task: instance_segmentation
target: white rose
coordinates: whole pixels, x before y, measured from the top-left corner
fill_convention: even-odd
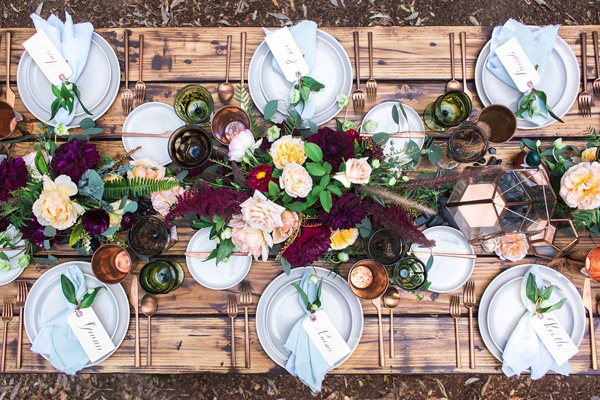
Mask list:
[[[283,226],[281,214],[286,209],[269,200],[259,191],[255,191],[253,196],[242,203],[240,205],[244,221],[252,228],[263,230],[264,232],[271,233],[275,228]]]
[[[47,176],[42,177],[44,178],[43,190],[40,196],[34,203],[32,208],[34,214],[41,225],[45,226],[49,225],[59,230],[63,230],[71,227],[76,223],[78,216],[84,212],[84,208],[71,200],[70,197],[78,193],[76,184],[72,182],[71,178],[65,175],[60,175],[54,182]]]
[[[299,198],[304,198],[308,195],[312,188],[312,179],[307,170],[302,166],[295,163],[289,163],[284,167],[283,172],[279,179],[280,187],[289,195],[294,198],[301,197]]]
[[[231,140],[229,144],[229,159],[237,162],[241,162],[245,154],[249,151],[253,152],[253,150],[259,147],[262,141],[262,139],[255,143],[254,134],[249,130],[244,130],[234,137]]]
[[[351,184],[365,184],[369,182],[372,169],[368,162],[368,157],[357,159],[353,158],[346,161],[345,166],[346,166],[345,171],[340,171],[333,177],[342,183],[345,187],[349,188]]]

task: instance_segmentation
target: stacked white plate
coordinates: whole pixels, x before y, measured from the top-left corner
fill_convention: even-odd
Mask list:
[[[352,294],[345,279],[338,275],[324,268],[303,267],[292,269],[289,275],[282,273],[269,284],[261,296],[257,306],[256,315],[256,327],[259,340],[264,350],[274,362],[284,368],[290,354],[283,348],[295,323],[306,314],[298,299],[298,293],[291,283],[299,284],[303,275],[307,272],[316,272],[319,278],[323,277],[322,292],[322,308],[330,318],[352,351],[356,349],[362,335],[363,325],[363,313],[361,304],[358,298]],[[336,363],[334,367],[341,365],[350,355]]]
[[[315,103],[315,113],[311,121],[318,125],[322,125],[336,116],[342,108],[337,105],[336,97],[340,94],[350,95],[352,84],[352,70],[349,58],[341,44],[332,36],[318,29],[315,62],[313,68],[309,75],[326,86],[318,92],[311,93],[310,100]],[[249,65],[248,80],[249,91],[254,102],[262,114],[267,103],[272,100],[279,100],[278,111],[274,117],[275,121],[282,122],[287,114],[287,102],[292,83],[286,80],[284,76],[272,68],[273,56],[267,43],[263,41],[256,50]]]
[[[526,310],[521,298],[520,290],[523,277],[532,265],[526,264],[513,267],[497,276],[487,287],[482,297],[479,305],[478,322],[480,333],[487,348],[498,360],[502,361],[502,354],[508,340],[522,315]],[[555,285],[550,301],[551,305],[563,298],[568,298],[562,308],[554,312],[576,346],[580,346],[585,330],[585,311],[580,294],[568,278],[553,269],[543,266],[538,266],[544,286]]]
[[[556,115],[561,118],[571,109],[577,97],[580,83],[580,70],[576,57],[567,43],[562,38],[557,37],[554,48],[548,59],[544,74],[541,81],[535,88],[546,92],[548,103]],[[518,102],[522,95],[517,89],[505,83],[494,75],[487,67],[487,63],[490,56],[490,42],[488,42],[480,53],[476,64],[475,79],[477,93],[484,106],[492,104],[501,104],[516,112],[518,108]],[[520,129],[537,129],[541,127],[518,116],[516,125]],[[550,115],[547,123],[542,126],[547,126],[557,121]],[[541,28],[531,26],[531,30],[536,30]]]
[[[119,90],[120,84],[120,68],[118,58],[109,43],[98,34],[94,32],[86,65],[76,83],[81,93],[81,100],[92,115],[86,114],[80,104],[77,105],[75,116],[68,128],[77,127],[82,120],[89,117],[96,120],[106,113],[113,103]],[[17,84],[20,96],[25,106],[34,116],[45,124],[54,125],[50,122],[51,110],[51,105],[55,98],[51,89],[51,84],[28,53],[24,52],[19,63],[17,73]]]
[[[5,285],[15,280],[24,271],[18,264],[18,257],[25,253],[25,250],[6,250],[2,252],[9,258],[10,270],[8,271],[0,271],[0,286]],[[6,231],[7,237],[15,247],[25,246],[25,241],[21,239],[21,236],[19,232],[12,224]]]

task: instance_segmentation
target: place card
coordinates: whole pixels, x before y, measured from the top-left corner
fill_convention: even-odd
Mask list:
[[[266,36],[265,39],[274,57],[281,69],[286,79],[292,83],[299,79],[298,74],[303,77],[309,73],[309,67],[288,28],[284,27]]]
[[[67,321],[73,332],[92,363],[114,350],[115,346],[106,330],[91,307],[80,309],[68,316]]]
[[[568,334],[565,330],[553,311],[549,313],[539,314],[534,315],[531,319],[531,325],[536,333],[555,361],[557,365],[562,365],[577,353],[578,349],[573,342]]]
[[[50,82],[56,86],[60,87],[61,83],[69,78],[72,74],[72,69],[59,51],[44,31],[39,31],[22,44],[29,54]]]
[[[303,328],[307,333],[309,337],[329,366],[333,366],[337,362],[351,353],[351,350],[325,311],[319,310],[306,319],[302,323]]]
[[[516,38],[513,38],[497,48],[495,52],[499,59],[517,87],[523,94],[539,83],[541,79],[535,67],[531,62]]]

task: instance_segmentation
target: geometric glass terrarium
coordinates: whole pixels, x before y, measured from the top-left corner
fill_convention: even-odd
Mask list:
[[[447,208],[454,218],[461,231],[469,241],[483,240],[512,233],[524,233],[530,235],[538,234],[544,232],[548,227],[557,199],[551,186],[548,177],[543,169],[514,169],[495,171],[459,181],[456,185],[447,203]]]

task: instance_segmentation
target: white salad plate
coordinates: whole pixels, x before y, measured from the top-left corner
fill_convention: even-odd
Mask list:
[[[2,252],[7,256],[10,266],[10,270],[5,272],[0,270],[0,286],[5,285],[15,280],[22,274],[23,270],[18,264],[18,259],[20,255],[24,254],[25,250],[6,250]],[[18,230],[14,226],[10,225],[5,232],[12,245],[16,247],[25,246],[25,241],[20,237],[22,236]]]

